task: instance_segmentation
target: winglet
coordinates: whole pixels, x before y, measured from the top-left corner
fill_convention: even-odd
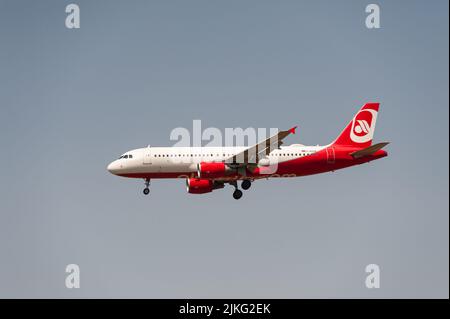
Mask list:
[[[289,133],[295,134],[296,132],[297,126],[296,126],[294,127],[293,127],[289,129]]]

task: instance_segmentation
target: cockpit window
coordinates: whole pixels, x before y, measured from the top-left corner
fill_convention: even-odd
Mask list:
[[[128,157],[128,155],[126,155],[123,157],[127,159]]]
[[[130,158],[130,159],[134,157],[130,154],[125,154],[127,155],[123,155],[118,158],[120,159],[125,158],[126,159]]]
[[[130,158],[134,157],[130,154],[129,157]]]

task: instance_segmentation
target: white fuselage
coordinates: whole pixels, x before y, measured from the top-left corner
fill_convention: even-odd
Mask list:
[[[145,148],[135,149],[125,153],[118,159],[109,164],[107,170],[114,174],[168,173],[174,173],[185,174],[197,172],[197,164],[203,162],[223,162],[231,157],[244,151],[247,147],[149,147]],[[273,150],[269,155],[270,160],[275,160],[279,163],[301,157],[310,155],[324,148],[324,146],[306,146],[299,144],[295,144],[288,146],[281,146],[280,149]]]

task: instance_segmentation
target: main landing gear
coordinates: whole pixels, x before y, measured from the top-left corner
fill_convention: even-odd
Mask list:
[[[234,189],[236,190],[233,193],[233,198],[237,200],[241,198],[243,194],[244,193],[240,190],[238,189]]]
[[[237,200],[241,198],[243,196],[243,192],[242,191],[238,189],[237,182],[237,181],[229,182],[231,183],[229,184],[235,187],[235,189],[233,193],[233,198]],[[242,189],[247,190],[251,187],[251,181],[249,180],[243,180],[241,184]]]
[[[145,183],[146,187],[144,188],[143,193],[146,195],[148,195],[150,191],[149,190],[150,179],[148,177],[146,180],[145,178]]]
[[[249,180],[243,180],[241,184],[242,189],[244,190],[248,190],[251,186],[251,181]]]

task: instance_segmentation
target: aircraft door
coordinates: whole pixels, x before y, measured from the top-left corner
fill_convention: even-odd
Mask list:
[[[334,164],[335,162],[335,151],[333,147],[329,147],[327,148],[326,149],[327,159],[327,163],[330,164]]]
[[[145,150],[144,152],[143,159],[143,164],[146,165],[152,165],[151,149],[149,145]]]

